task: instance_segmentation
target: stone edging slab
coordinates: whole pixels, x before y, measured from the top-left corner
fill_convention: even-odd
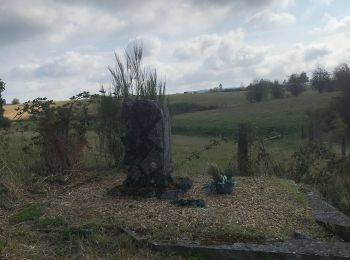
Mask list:
[[[317,222],[326,227],[330,231],[341,238],[346,242],[350,242],[350,218],[344,214],[328,203],[323,200],[316,194],[312,192],[309,192],[305,194],[309,205]]]
[[[175,252],[179,254],[187,254],[201,256],[207,259],[218,259],[222,260],[229,259],[308,259],[350,259],[350,244],[343,242],[325,242],[309,240],[302,240],[294,239],[287,241],[268,244],[260,244],[238,243],[231,245],[202,245],[195,241],[151,241],[144,237],[137,234],[128,228],[124,227],[120,229],[130,236],[136,241],[154,250],[168,253]]]

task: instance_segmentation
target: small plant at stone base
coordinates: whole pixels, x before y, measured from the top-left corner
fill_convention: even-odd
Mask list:
[[[212,177],[212,181],[204,185],[204,190],[206,194],[216,193],[223,194],[232,193],[234,187],[236,183],[236,181],[234,177],[235,173],[233,169],[229,168],[224,169],[224,170],[214,163],[209,163],[207,169],[207,173]]]

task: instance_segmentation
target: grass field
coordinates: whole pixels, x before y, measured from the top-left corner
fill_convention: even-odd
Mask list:
[[[255,174],[264,176],[246,177],[238,177],[238,185],[232,197],[228,196],[221,198],[204,196],[201,187],[208,179],[206,171],[208,162],[214,162],[223,167],[237,168],[237,145],[234,136],[237,123],[248,122],[254,126],[256,133],[262,137],[281,134],[279,139],[264,142],[266,150],[273,161],[280,166],[281,172],[280,177],[284,177],[290,163],[292,154],[303,141],[300,137],[300,129],[305,119],[304,112],[309,109],[315,109],[328,106],[337,93],[328,93],[320,94],[309,90],[298,97],[289,97],[277,100],[269,100],[252,104],[247,101],[243,92],[170,95],[170,103],[193,103],[208,107],[214,106],[219,108],[204,111],[184,113],[172,117],[172,155],[176,165],[176,175],[181,176],[192,176],[195,186],[187,196],[205,199],[208,204],[208,209],[180,209],[163,201],[152,200],[117,199],[106,196],[106,191],[126,177],[110,167],[108,157],[96,149],[98,141],[95,132],[88,131],[90,149],[86,149],[80,171],[73,175],[66,186],[51,185],[49,177],[37,176],[36,172],[39,153],[23,153],[23,144],[28,142],[33,133],[29,131],[12,133],[7,146],[1,146],[0,154],[0,258],[34,258],[49,257],[62,258],[75,256],[79,258],[102,258],[123,259],[133,257],[140,259],[189,259],[185,257],[163,255],[139,248],[126,236],[115,230],[116,226],[121,224],[132,225],[139,231],[146,233],[157,239],[195,239],[207,242],[221,241],[225,242],[250,241],[256,242],[272,239],[282,240],[290,237],[294,230],[299,229],[316,238],[322,238],[328,235],[316,223],[310,214],[302,194],[290,182],[274,177],[267,168]],[[227,136],[227,140],[209,150],[202,152],[198,158],[188,160],[193,152],[200,151],[220,134]],[[11,119],[14,115],[16,106],[5,106],[5,115]],[[92,233],[87,236],[79,234],[80,230],[93,229]],[[252,146],[252,158],[255,158],[254,146]],[[167,223],[161,226],[159,219]],[[230,217],[226,215],[230,208]]]
[[[221,107],[220,109],[175,115],[172,119],[172,130],[174,134],[198,136],[216,136],[220,134],[230,137],[234,135],[234,131],[238,123],[243,122],[250,122],[257,130],[257,132],[263,135],[268,135],[274,132],[282,134],[291,135],[300,134],[301,126],[305,118],[305,111],[324,107],[328,106],[334,97],[338,95],[337,93],[328,93],[320,94],[314,91],[308,91],[297,97],[289,97],[282,99],[273,99],[258,103],[250,103],[245,99],[244,92],[218,93],[194,94],[178,95],[170,96],[170,103],[181,102],[188,102],[197,103],[203,105],[212,105]]]

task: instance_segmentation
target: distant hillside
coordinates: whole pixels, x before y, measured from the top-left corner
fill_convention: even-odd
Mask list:
[[[304,112],[309,109],[315,109],[328,106],[332,100],[339,93],[326,93],[320,94],[314,91],[308,91],[297,97],[290,96],[282,99],[272,99],[257,103],[251,103],[246,100],[244,91],[239,92],[230,92],[183,94],[169,95],[170,108],[174,108],[178,109],[173,113],[172,120],[172,133],[191,136],[216,136],[220,134],[227,136],[233,136],[238,122],[251,122],[260,134],[267,135],[274,132],[283,134],[292,135],[300,132],[301,126],[305,117]],[[5,105],[5,116],[11,119],[15,117],[17,105]],[[89,110],[92,115],[96,113],[93,105]],[[67,101],[58,101],[57,104],[62,104]]]
[[[288,134],[294,134],[299,132],[305,116],[304,112],[309,109],[315,109],[328,106],[332,100],[339,93],[326,93],[320,94],[314,91],[308,91],[297,97],[288,97],[281,99],[272,99],[257,103],[249,103],[245,98],[245,92],[215,93],[198,94],[186,95],[176,95],[170,96],[170,104],[181,102],[185,102],[194,103],[207,106],[215,106],[219,107],[218,109],[188,113],[173,116],[172,121],[172,130],[173,134],[205,136],[216,136],[222,134],[231,137],[238,122],[251,122],[256,128],[259,133],[266,134],[273,132]]]

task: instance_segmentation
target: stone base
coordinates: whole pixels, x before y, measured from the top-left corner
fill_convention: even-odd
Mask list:
[[[107,192],[112,196],[133,196],[146,198],[150,198],[155,197],[160,199],[164,199],[173,200],[181,198],[192,186],[192,180],[187,177],[183,178],[176,178],[174,182],[167,187],[148,186],[140,187],[128,187],[124,185],[117,186],[112,188]]]

